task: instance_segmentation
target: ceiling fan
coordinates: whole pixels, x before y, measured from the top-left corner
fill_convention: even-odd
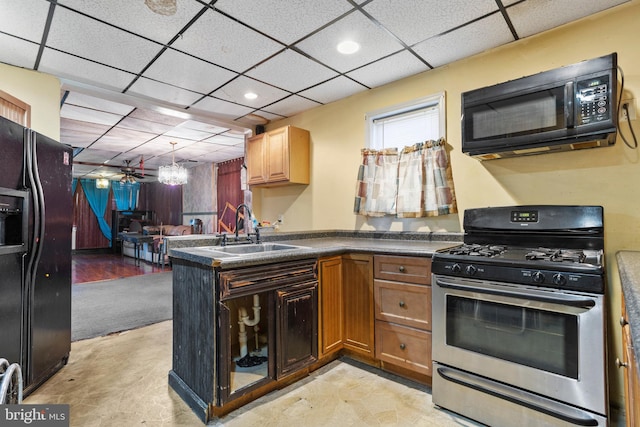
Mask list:
[[[144,172],[141,173],[136,171],[136,168],[131,166],[131,160],[125,160],[124,165],[120,169],[124,175],[120,180],[121,183],[125,183],[127,182],[131,183],[135,183],[137,179],[144,179]]]

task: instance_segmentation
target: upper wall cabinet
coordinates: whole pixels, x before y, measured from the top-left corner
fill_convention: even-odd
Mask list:
[[[270,186],[290,184],[309,184],[309,170],[310,156],[309,131],[291,126],[287,126],[247,139],[246,160],[248,176],[248,184],[258,186]]]

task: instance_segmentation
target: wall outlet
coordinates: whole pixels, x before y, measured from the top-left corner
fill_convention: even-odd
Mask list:
[[[620,116],[620,121],[636,120],[636,101],[634,97],[630,99],[623,99],[621,102],[619,107],[620,111]],[[625,110],[625,104],[628,107]],[[627,109],[628,113],[629,117],[627,117]]]

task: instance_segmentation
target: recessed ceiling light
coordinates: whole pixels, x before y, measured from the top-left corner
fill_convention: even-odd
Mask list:
[[[252,92],[249,92],[244,95],[244,97],[247,99],[252,100],[257,98],[258,96],[258,95]]]
[[[360,49],[360,45],[359,44],[355,42],[350,40],[347,40],[342,42],[337,45],[337,49],[340,53],[345,54],[352,54],[356,52]]]

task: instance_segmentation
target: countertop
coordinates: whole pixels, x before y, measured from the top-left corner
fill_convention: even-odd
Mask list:
[[[170,257],[198,263],[223,269],[234,268],[300,259],[324,257],[354,252],[362,253],[402,255],[411,256],[431,256],[435,251],[459,245],[462,240],[462,235],[455,233],[434,234],[430,233],[359,233],[322,232],[316,233],[288,235],[280,232],[277,236],[265,236],[265,242],[295,245],[295,249],[249,254],[238,256],[225,254],[221,256],[215,252],[216,246],[205,246],[174,248],[169,251]]]
[[[631,327],[631,337],[633,346],[636,356],[636,363],[640,362],[639,354],[640,356],[640,251],[619,251],[616,255],[621,282],[622,291],[624,296],[626,306],[627,320]]]

